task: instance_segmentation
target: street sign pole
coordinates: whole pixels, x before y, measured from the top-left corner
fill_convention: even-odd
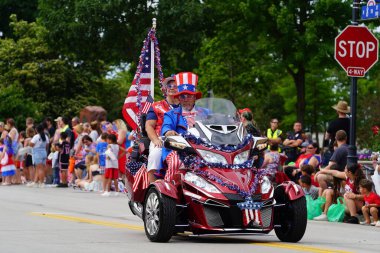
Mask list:
[[[348,164],[353,163],[357,163],[358,157],[357,159],[356,138],[356,119],[357,97],[357,77],[351,77],[350,98],[351,109],[350,132],[350,138],[348,150],[347,162]],[[360,5],[360,0],[353,0],[352,17],[352,25],[357,26],[358,26],[358,22],[357,15],[359,13]]]

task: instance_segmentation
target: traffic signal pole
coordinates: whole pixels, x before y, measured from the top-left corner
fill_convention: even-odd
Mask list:
[[[356,165],[358,158],[357,159],[356,139],[356,119],[357,97],[357,77],[351,77],[350,98],[351,111],[350,130],[350,138],[348,150],[347,162],[348,164],[355,163]],[[352,20],[351,22],[353,26],[358,26],[358,17],[360,6],[360,0],[353,0],[352,15]]]

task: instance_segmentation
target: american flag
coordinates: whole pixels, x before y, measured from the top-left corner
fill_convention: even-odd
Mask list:
[[[244,209],[242,210],[243,220],[243,226],[246,227],[250,224],[251,220],[252,221],[258,225],[262,225],[261,219],[260,218],[260,214],[259,210],[251,209]]]
[[[149,36],[146,39],[150,41],[149,46],[144,50],[142,52],[141,58],[143,66],[140,75],[139,87],[141,92],[141,108],[146,109],[147,112],[151,104],[146,106],[145,107],[147,99],[150,94],[151,85],[152,71],[154,71],[154,66],[151,66],[151,49],[150,44],[151,43]],[[139,109],[137,103],[138,92],[136,88],[137,71],[124,103],[122,112],[125,119],[130,126],[135,130],[139,127],[138,122]],[[150,98],[153,102],[153,98],[151,96]],[[142,110],[141,113],[145,113]]]
[[[142,108],[142,113],[146,114],[149,110],[154,101],[151,95],[148,95],[148,96],[144,105],[143,110]]]
[[[134,192],[138,189],[145,189],[149,186],[149,182],[146,165],[144,164],[143,164],[134,177],[134,181],[132,187],[132,191]]]

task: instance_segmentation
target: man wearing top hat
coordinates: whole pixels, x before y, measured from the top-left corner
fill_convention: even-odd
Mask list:
[[[201,113],[205,113],[203,108],[197,108],[194,106],[197,99],[201,98],[202,94],[196,91],[196,87],[198,82],[198,77],[196,74],[189,72],[183,72],[175,75],[176,84],[177,82],[178,91],[175,95],[179,100],[180,106],[164,114],[164,120],[160,135],[169,136],[183,134],[187,132],[189,128],[193,127],[195,123],[195,115]],[[170,181],[180,166],[180,161],[176,152],[163,148],[162,155],[163,162],[167,164],[167,171],[165,175],[165,180]]]
[[[148,136],[151,141],[149,149],[149,154],[147,168],[149,181],[154,183],[155,179],[154,173],[161,168],[162,142],[160,136],[162,124],[163,124],[164,114],[174,108],[178,107],[178,99],[173,96],[177,93],[177,86],[174,77],[167,77],[163,82],[163,88],[166,95],[166,99],[160,101],[154,102],[148,112],[145,126]]]

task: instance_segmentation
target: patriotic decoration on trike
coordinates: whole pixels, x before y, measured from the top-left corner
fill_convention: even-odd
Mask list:
[[[133,81],[123,106],[122,113],[125,120],[132,129],[139,133],[141,132],[141,115],[147,112],[153,102],[154,96],[154,65],[156,65],[161,90],[164,96],[166,95],[162,84],[164,77],[162,70],[158,41],[156,37],[156,29],[155,18],[153,21],[153,25],[143,43],[143,47],[142,47],[138,65]]]

